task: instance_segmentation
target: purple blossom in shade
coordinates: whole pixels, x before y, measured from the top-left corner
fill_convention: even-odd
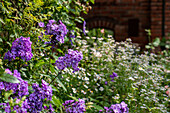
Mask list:
[[[11,83],[3,81],[0,80],[0,91],[3,90],[7,91],[12,90],[13,90],[13,94],[19,93],[18,94],[18,95],[13,98],[19,97],[22,98],[24,96],[29,94],[28,89],[28,83],[21,78],[20,73],[16,70],[15,69],[13,75],[12,72],[8,69],[7,69],[4,71],[12,76],[16,77],[20,82],[21,83]]]
[[[6,53],[5,54],[4,59],[8,59],[10,61],[13,59],[17,58],[15,57],[20,57],[22,59],[27,61],[31,60],[31,59],[33,55],[31,51],[32,51],[31,46],[32,42],[30,41],[30,37],[26,38],[25,38],[21,36],[21,37],[16,39],[12,44],[11,51],[9,51]]]
[[[60,19],[59,24],[58,23],[57,25],[55,20],[49,20],[49,23],[47,24],[45,30],[46,28],[45,34],[48,35],[52,35],[51,41],[46,43],[47,44],[56,44],[59,40],[60,43],[64,43],[64,39],[68,31],[66,27],[62,22]]]
[[[113,72],[112,76],[111,74],[110,77],[112,82],[114,82],[114,78],[118,76],[117,74]]]
[[[85,103],[86,102],[82,99],[78,99],[78,101],[70,100],[65,101],[65,103],[63,103],[63,106],[66,113],[84,113],[86,111],[85,106],[86,108]]]
[[[107,83],[109,82],[105,81],[105,85],[109,84]]]
[[[54,111],[54,110],[51,104],[49,106],[48,112],[49,110],[49,113],[53,113]]]
[[[7,103],[5,107],[5,111],[6,113],[10,113],[11,111],[11,109],[9,103]]]
[[[40,27],[44,27],[44,23],[43,22],[39,22],[41,23],[38,23]]]
[[[5,73],[12,75],[12,73],[9,69],[5,69]]]
[[[126,103],[123,101],[119,104],[114,104],[109,107],[111,108],[105,107],[104,106],[105,112],[103,113],[128,113],[129,112],[129,108],[128,108]],[[100,113],[100,111],[98,112]]]
[[[49,20],[49,24],[53,24],[55,21],[56,20]]]
[[[43,103],[48,102],[46,101],[51,101],[52,97],[52,90],[51,86],[47,86],[50,85],[43,80],[42,81],[42,89],[38,84],[34,83],[32,85],[33,91],[23,102],[21,106],[16,105],[13,107],[13,111],[16,111],[16,113],[27,113],[27,111],[31,113],[37,113],[41,111],[42,111],[43,107]],[[17,78],[20,82],[21,83],[11,83],[5,82],[0,80],[0,91],[5,90],[3,91],[7,91],[12,90],[14,95],[12,95],[12,98],[17,98],[16,103],[19,103],[21,98],[24,96],[29,94],[28,89],[28,83],[21,78],[20,73],[16,70],[15,69],[13,75],[12,72],[8,69],[6,69],[5,72],[11,75],[12,77],[12,75]],[[9,113],[11,112],[11,108],[9,104],[10,103],[0,103],[0,108],[4,109],[7,113]],[[52,113],[54,111],[51,104],[50,106],[49,104],[49,110],[48,108],[49,113]]]
[[[20,82],[21,83],[11,83],[3,81],[0,80],[0,91],[5,90],[3,91],[7,91],[12,90],[14,95],[12,95],[12,98],[21,98],[24,96],[29,94],[28,89],[28,83],[21,78],[20,73],[16,70],[15,69],[13,74],[9,69],[7,69],[4,71],[12,76],[16,77]],[[25,100],[22,104],[22,105],[20,108],[18,105],[14,106],[13,111],[16,111],[18,113],[26,113],[27,108],[25,107],[23,107],[25,102]],[[2,108],[8,113],[12,112],[11,111],[11,108],[9,104],[10,103],[0,103],[0,105],[4,106]],[[19,103],[20,99],[17,99],[16,102],[17,103]]]
[[[100,113],[104,110],[99,110],[99,113]]]
[[[7,53],[5,53],[4,59],[8,59],[10,62],[12,59],[16,59],[15,58],[14,54],[13,56],[9,50]],[[14,58],[13,58],[13,57],[14,57]]]
[[[58,69],[63,70],[67,67],[71,67],[71,65],[74,70],[73,72],[78,71],[79,70],[78,65],[79,62],[83,59],[83,55],[82,52],[75,51],[71,49],[69,49],[68,52],[69,53],[64,55],[66,56],[62,56],[57,59],[59,60],[56,60],[55,65],[56,65]]]
[[[43,107],[43,103],[46,101],[44,100],[46,97],[47,101],[51,101],[52,97],[52,90],[51,86],[48,86],[48,82],[47,84],[43,79],[42,81],[42,88],[40,88],[38,84],[34,83],[33,82],[32,87],[34,92],[27,98],[28,102],[27,101],[29,108],[29,112],[33,113],[36,112],[42,111]],[[49,111],[52,112],[53,110],[52,106],[49,106]]]
[[[4,89],[4,85],[3,82],[0,82],[0,91]]]
[[[86,24],[86,22],[84,20],[83,25],[83,31],[84,35],[86,35],[85,30],[86,26],[85,28]]]

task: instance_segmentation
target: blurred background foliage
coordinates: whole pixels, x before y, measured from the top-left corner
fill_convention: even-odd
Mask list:
[[[11,45],[10,42],[14,41],[14,40],[22,35],[22,36],[27,37],[31,37],[31,41],[36,41],[41,32],[39,28],[38,27],[38,23],[42,21],[46,22],[51,19],[53,19],[57,21],[60,20],[66,25],[68,30],[82,31],[75,25],[78,23],[82,23],[84,20],[80,15],[81,12],[87,13],[87,11],[90,7],[89,4],[90,2],[94,3],[94,1],[92,0],[24,0],[26,1],[18,0],[2,0],[0,3],[0,38],[1,44],[0,53],[2,56]],[[7,49],[2,49],[2,48],[6,48]]]

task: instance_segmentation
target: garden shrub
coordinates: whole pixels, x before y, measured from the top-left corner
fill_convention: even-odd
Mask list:
[[[72,113],[81,112],[93,113],[96,112],[153,112],[168,112],[168,96],[165,92],[169,83],[167,67],[163,65],[169,63],[169,57],[159,57],[155,54],[139,54],[140,49],[135,47],[129,39],[124,42],[115,42],[114,38],[104,36],[104,38],[94,37],[85,37],[85,27],[86,23],[80,15],[83,11],[85,13],[90,8],[89,4],[95,2],[92,0],[47,0],[37,0],[25,1],[17,0],[13,1],[9,0],[3,0],[0,3],[0,12],[4,15],[0,17],[0,76],[0,110],[7,113],[11,112],[24,113],[29,112],[33,113],[42,112],[74,112]],[[75,24],[80,23],[83,25],[83,29],[79,29]]]

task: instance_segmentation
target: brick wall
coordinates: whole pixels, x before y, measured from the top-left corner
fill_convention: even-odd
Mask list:
[[[138,32],[139,30],[138,36],[130,36],[130,37],[133,41],[133,42],[141,44],[143,46],[148,43],[147,32],[146,34],[145,29],[151,29],[152,33],[152,38],[159,37],[163,36],[162,35],[162,0],[95,0],[95,4],[92,6],[92,10],[89,11],[88,15],[83,15],[87,23],[87,26],[89,29],[94,28],[98,28],[98,27],[102,28],[106,28],[114,31],[115,35],[115,39],[118,41],[125,40],[128,36],[129,38],[129,29],[127,28],[136,23],[131,23],[129,26],[129,20],[133,19],[137,19],[138,21]],[[165,11],[165,35],[168,36],[168,31],[170,34],[170,0],[166,0]]]
[[[151,17],[151,28],[152,38],[159,37],[163,36],[162,35],[162,0],[151,0],[151,15],[150,13]]]
[[[170,39],[170,34],[169,36],[170,32],[170,0],[166,0],[165,9],[166,9],[165,12],[165,35],[167,39]]]

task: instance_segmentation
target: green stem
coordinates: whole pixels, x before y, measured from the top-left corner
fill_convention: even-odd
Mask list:
[[[1,91],[1,99],[3,103],[5,103],[3,99],[3,96]]]
[[[61,70],[56,77],[55,75],[55,78],[48,84],[50,85],[53,81],[54,83],[54,81],[57,77],[58,76],[61,74]]]
[[[49,69],[47,70],[49,70],[47,74],[49,74],[50,68],[51,60],[52,48],[50,49],[49,58]]]

